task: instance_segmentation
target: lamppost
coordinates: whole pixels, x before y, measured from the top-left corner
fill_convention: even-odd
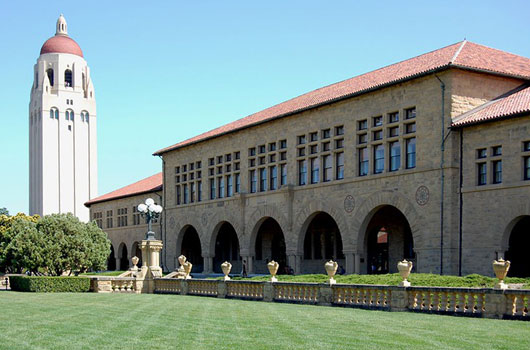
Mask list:
[[[144,203],[138,205],[138,210],[141,214],[141,215],[145,217],[148,225],[148,231],[146,235],[146,240],[155,240],[154,233],[152,230],[152,220],[158,218],[163,209],[162,206],[155,204],[153,198],[147,198],[144,205]]]

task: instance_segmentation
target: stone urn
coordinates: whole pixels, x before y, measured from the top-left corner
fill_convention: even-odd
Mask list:
[[[180,255],[178,258],[179,263],[181,266],[185,264],[183,263],[185,263],[187,259],[184,255]]]
[[[267,265],[269,271],[271,276],[271,282],[276,282],[278,281],[276,277],[277,272],[279,267],[279,263],[272,260]]]
[[[329,285],[337,283],[334,277],[338,268],[338,263],[334,261],[330,260],[324,264],[325,269],[329,277]]]
[[[411,272],[413,266],[413,262],[405,260],[398,262],[397,267],[400,274],[403,280],[400,282],[399,286],[403,287],[407,287],[411,285],[409,281],[407,279],[409,276]]]
[[[498,259],[500,260],[494,260],[493,263],[493,269],[496,276],[498,280],[494,287],[496,289],[506,289],[507,285],[503,282],[506,277],[511,264],[510,261],[506,261],[502,258]]]
[[[183,255],[181,255],[178,257],[178,261],[180,265],[177,269],[177,273],[176,275],[178,279],[186,279],[188,275],[186,272],[185,267],[186,262],[187,258]]]
[[[185,275],[184,279],[190,279],[192,278],[190,274],[193,266],[191,262],[187,261],[182,265],[184,269]]]
[[[131,260],[133,264],[133,268],[132,266],[131,271],[138,271],[138,267],[137,265],[139,261],[139,258],[137,256],[133,256]]]
[[[224,279],[225,281],[230,280],[230,277],[228,276],[231,270],[232,266],[233,265],[229,262],[225,261],[225,262],[221,264],[221,268],[224,275]]]

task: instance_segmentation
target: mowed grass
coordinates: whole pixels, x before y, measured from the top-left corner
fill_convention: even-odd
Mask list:
[[[530,349],[530,323],[519,321],[480,319],[401,312],[385,312],[346,308],[259,302],[201,297],[170,295],[81,294],[58,293],[53,294],[0,292],[0,349],[194,349],[448,349]]]

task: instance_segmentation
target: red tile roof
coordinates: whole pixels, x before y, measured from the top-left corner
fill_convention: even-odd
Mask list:
[[[90,207],[90,205],[97,203],[131,196],[145,193],[158,191],[162,190],[163,182],[162,172],[156,174],[124,187],[101,196],[92,199],[85,203],[85,206]]]
[[[360,94],[440,70],[452,67],[476,70],[526,79],[530,79],[530,59],[469,42],[463,41],[383,68],[315,90],[220,127],[155,152],[154,156],[186,146],[269,121],[346,98]]]
[[[526,113],[530,114],[530,86],[525,85],[513,91],[463,114],[455,119],[452,125],[454,127],[465,126],[507,117],[516,116]]]

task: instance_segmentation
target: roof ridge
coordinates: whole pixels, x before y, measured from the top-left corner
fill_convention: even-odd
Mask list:
[[[464,39],[461,44],[460,46],[455,53],[452,58],[449,62],[449,64],[452,64],[457,58],[460,53],[467,42],[467,41],[468,40]]]

